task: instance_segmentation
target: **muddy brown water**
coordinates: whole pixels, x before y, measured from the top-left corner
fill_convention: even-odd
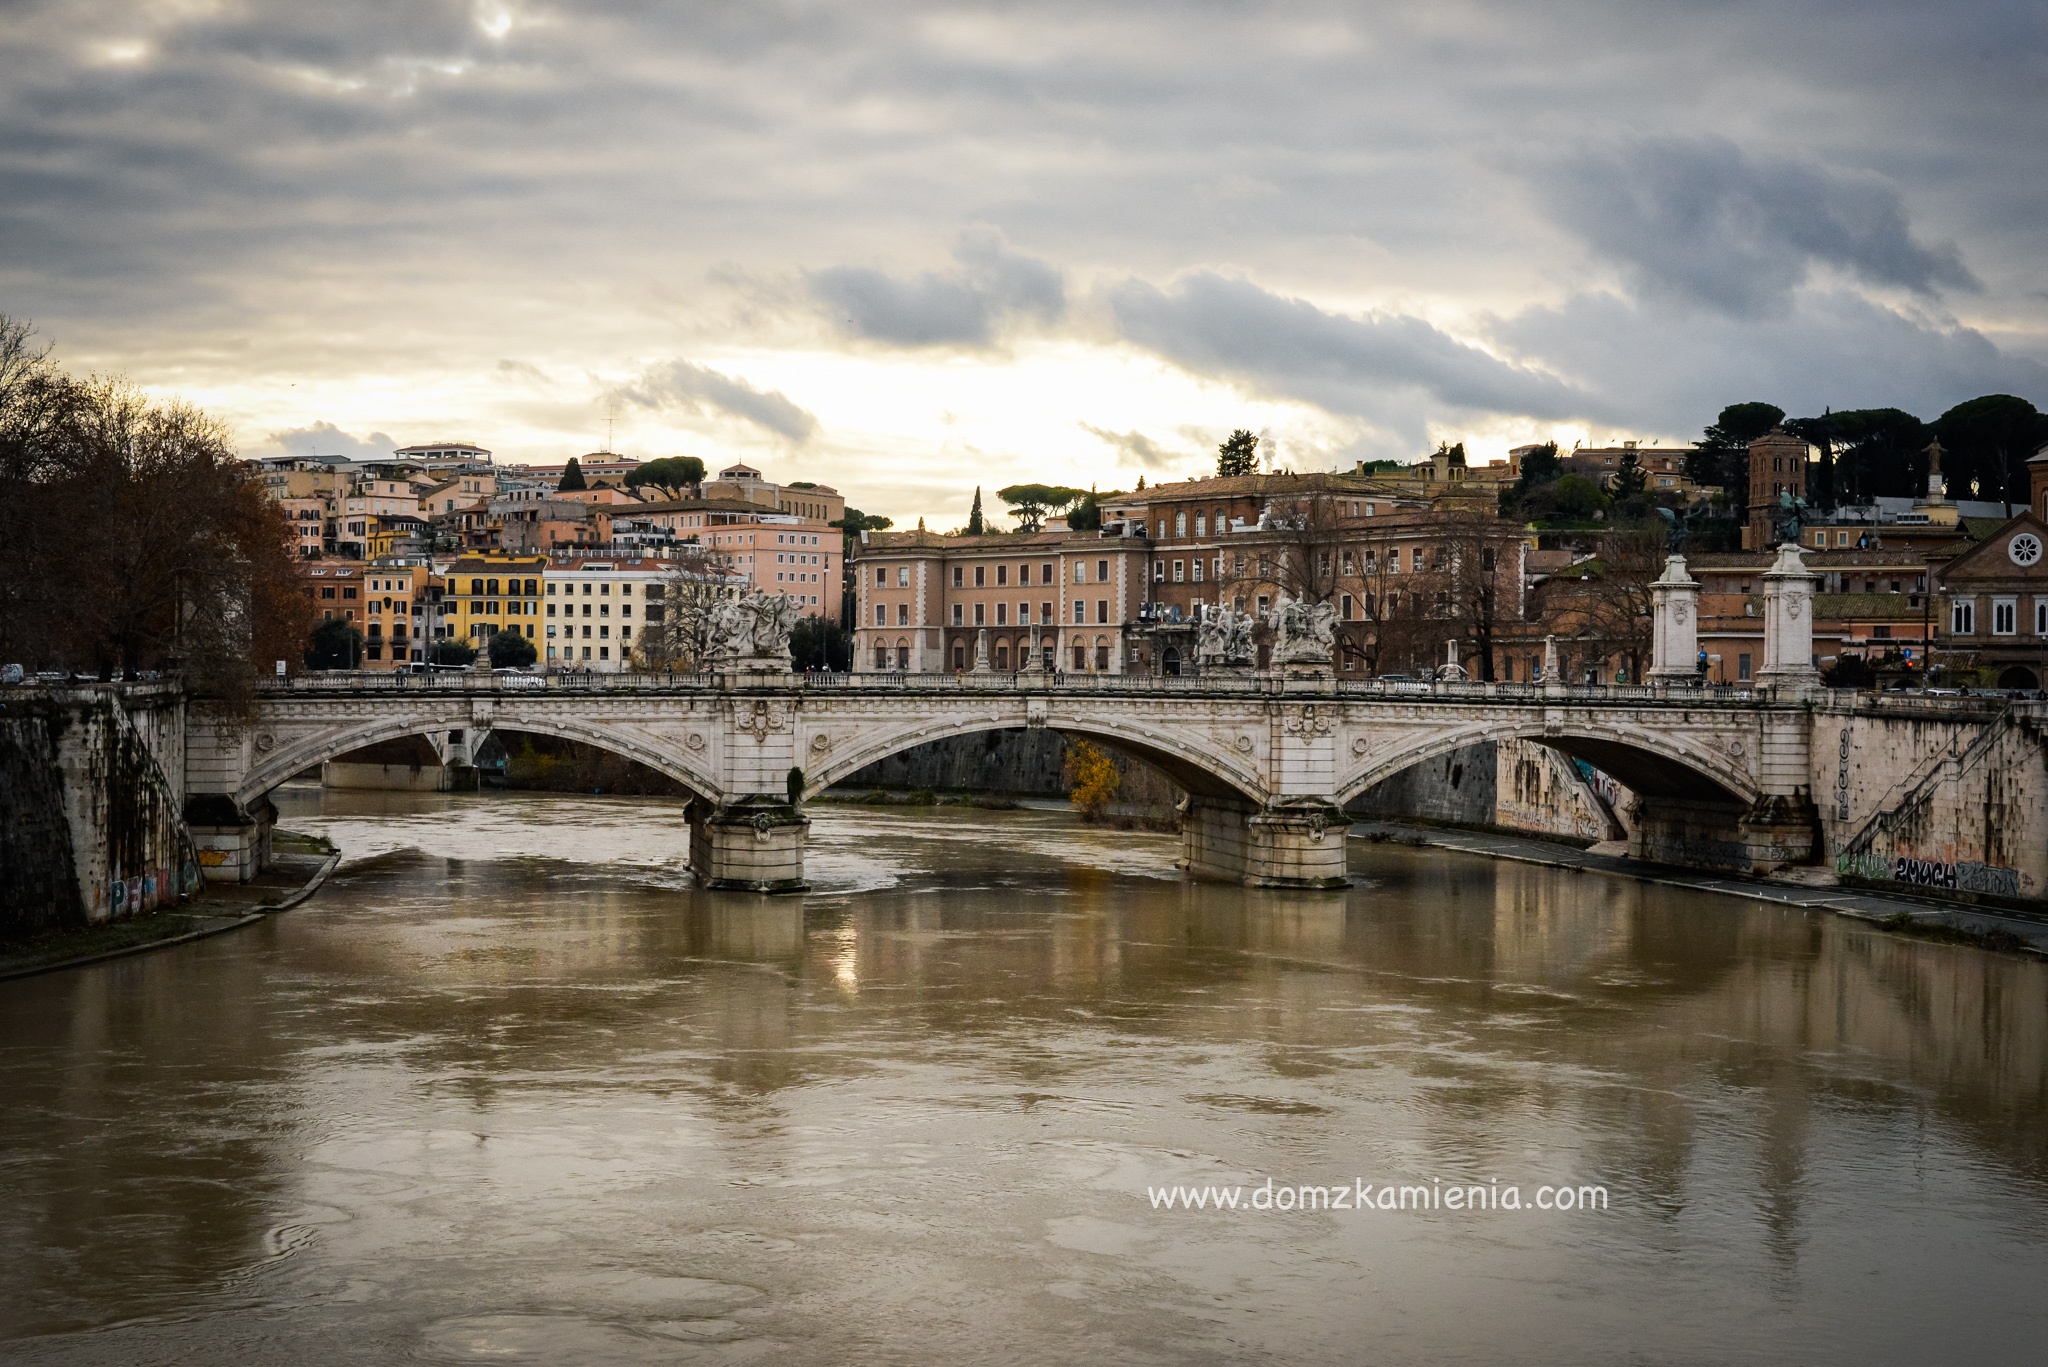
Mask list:
[[[493,1363],[1886,1362],[2032,1360],[2048,1336],[2048,967],[1711,894],[1410,847],[1356,845],[1348,894],[1271,894],[1179,881],[1173,837],[1082,829],[1062,813],[816,807],[808,895],[774,900],[692,888],[680,809],[659,799],[324,793],[295,786],[278,795],[286,824],[339,840],[350,859],[304,908],[241,933],[0,989],[0,1362]],[[1563,1187],[1605,1188],[1606,1210],[1448,1209],[1444,1190]],[[1240,1191],[1239,1210],[1158,1208],[1151,1191]],[[1431,1210],[1377,1208],[1386,1186],[1426,1190]],[[1269,1179],[1296,1208],[1248,1208]]]

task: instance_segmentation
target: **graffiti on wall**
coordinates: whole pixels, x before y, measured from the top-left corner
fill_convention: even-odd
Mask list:
[[[1837,861],[1838,873],[1875,881],[1890,881],[1907,885],[2012,897],[2020,896],[2024,884],[2032,882],[2016,869],[1968,861],[1947,861],[1901,856],[1891,859],[1869,853],[1841,855]]]

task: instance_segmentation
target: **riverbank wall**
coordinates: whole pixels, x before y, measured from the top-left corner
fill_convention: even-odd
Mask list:
[[[1626,839],[1632,819],[1633,795],[1599,771],[1579,765],[1549,748],[1533,742],[1513,739],[1475,743],[1409,768],[1371,787],[1346,809],[1356,816],[1393,820],[1416,820],[1548,836],[1588,845]]]
[[[1068,737],[1049,729],[982,732],[935,741],[908,749],[855,772],[837,786],[840,791],[856,793],[871,790],[987,794],[1016,797],[1066,797],[1064,769],[1070,745]],[[1154,767],[1105,745],[1101,747],[1118,769],[1118,792],[1105,813],[1109,820],[1165,829],[1178,829],[1178,806],[1186,793]]]
[[[7,689],[0,697],[0,938],[14,939],[146,914],[200,889],[202,853],[184,819],[182,792],[186,702],[175,683],[150,683]]]
[[[2048,893],[2048,718],[2037,705],[1956,699],[1949,717],[1889,711],[1866,700],[1816,709],[1812,747],[1815,798],[1835,874],[1845,881],[1967,901],[2040,905]]]

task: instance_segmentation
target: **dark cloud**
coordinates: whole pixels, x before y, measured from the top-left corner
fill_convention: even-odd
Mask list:
[[[319,421],[310,426],[269,433],[269,440],[287,455],[340,455],[355,459],[388,459],[400,444],[380,430],[359,438],[329,422]]]
[[[15,0],[0,40],[0,310],[34,318],[74,363],[224,397],[259,432],[296,423],[282,380],[322,377],[367,397],[402,383],[410,403],[502,447],[544,445],[588,420],[584,374],[631,374],[644,356],[814,345],[818,309],[861,348],[984,352],[1040,329],[1085,344],[1071,301],[1093,280],[1153,281],[1093,292],[1127,338],[1196,372],[1326,407],[1389,454],[1468,412],[1689,429],[1771,363],[1785,389],[1935,392],[1985,374],[2046,402],[2017,353],[2048,353],[2048,141],[2037,134],[2048,7],[1989,0],[1651,5],[1614,0],[1392,6],[1049,0],[1037,5],[801,0],[661,6],[638,0],[366,0],[345,5]],[[940,423],[850,434],[831,412],[815,457],[946,467]],[[784,438],[815,420],[686,373],[672,407],[739,415]],[[1164,433],[1191,419],[1155,393],[1115,416],[1031,393],[1070,439],[1080,418]],[[1645,307],[1575,295],[1588,249],[1620,270]],[[1861,294],[1965,311],[1983,333],[1853,302]],[[557,378],[552,406],[536,404],[505,355]],[[1503,317],[1496,355],[1458,340],[1489,316]],[[781,292],[729,284],[802,279],[802,317]],[[343,425],[391,426],[397,410],[377,407]]]
[[[650,367],[638,379],[616,391],[617,398],[652,410],[678,409],[696,414],[720,413],[746,421],[798,445],[807,441],[817,432],[817,418],[776,391],[760,391],[747,382],[686,361],[674,360]]]
[[[1967,398],[2001,391],[2048,401],[2048,365],[2003,351],[1981,332],[1966,327],[1935,325],[1845,291],[1805,291],[1785,314],[1760,322],[1699,310],[1676,317],[1668,310],[1607,295],[1580,295],[1560,305],[1528,309],[1498,324],[1494,335],[1503,345],[1595,387],[1639,429],[1684,435],[1697,431],[1728,403],[1753,400],[1772,402],[1795,414],[1834,409],[1897,406],[1929,418]]]
[[[1379,418],[1423,395],[1446,409],[1559,419],[1599,415],[1606,407],[1591,395],[1534,371],[1513,366],[1416,318],[1396,314],[1342,315],[1272,293],[1247,281],[1199,271],[1178,281],[1170,293],[1133,279],[1108,287],[1102,294],[1124,337],[1198,373],[1230,378],[1263,393],[1308,401],[1334,413]]]
[[[1754,316],[1787,307],[1790,295],[1816,265],[1834,267],[1868,283],[1930,295],[1942,288],[1974,290],[1980,287],[1952,244],[1926,244],[1914,238],[1898,190],[1873,178],[1844,175],[1811,161],[1749,156],[1726,138],[1652,138],[1565,158],[1539,183],[1541,197],[1556,220],[1583,238],[1597,252],[1620,264],[1645,294],[1712,306],[1734,315]]]
[[[989,345],[999,323],[1015,315],[1052,323],[1065,312],[1065,288],[1060,273],[1042,261],[1011,251],[998,235],[985,231],[965,234],[953,252],[959,269],[943,274],[926,272],[905,280],[863,267],[836,267],[814,272],[808,278],[813,297],[843,331],[853,336],[903,347],[946,345],[976,347]]]
[[[1144,434],[1135,430],[1119,433],[1082,422],[1080,426],[1121,453],[1127,462],[1147,471],[1181,466],[1193,458],[1187,453],[1164,449]]]
[[[515,359],[499,359],[496,364],[496,368],[500,375],[508,377],[521,383],[532,383],[546,385],[554,383],[541,369],[529,362]]]

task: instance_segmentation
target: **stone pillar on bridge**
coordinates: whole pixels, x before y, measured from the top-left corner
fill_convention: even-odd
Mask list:
[[[1542,659],[1542,682],[1545,695],[1562,696],[1568,691],[1560,669],[1559,654],[1554,634],[1546,634],[1544,641],[1544,651]]]
[[[1764,660],[1756,680],[1778,704],[1763,714],[1757,763],[1759,795],[1739,825],[1752,869],[1760,871],[1808,863],[1819,853],[1819,815],[1812,796],[1811,748],[1813,717],[1802,701],[1821,683],[1813,658],[1813,610],[1816,575],[1804,568],[1802,549],[1792,542],[1779,545],[1777,559],[1764,576],[1765,633]]]
[[[1813,628],[1812,613],[1816,575],[1804,568],[1802,549],[1791,542],[1779,546],[1778,557],[1764,578],[1764,659],[1756,681],[1761,685],[1795,695],[1819,686],[1819,672],[1813,661]]]
[[[193,837],[202,876],[209,882],[248,882],[269,864],[276,809],[265,797],[244,805],[233,796],[243,777],[275,742],[267,731],[242,726],[195,710],[188,714],[184,775],[186,824]]]
[[[716,755],[724,795],[721,800],[693,799],[690,808],[690,865],[706,888],[774,893],[804,891],[804,855],[809,823],[799,807],[802,782],[797,741],[801,696],[789,685],[786,667],[781,688],[727,694],[720,702],[728,714]]]
[[[1263,804],[1245,799],[1190,794],[1182,817],[1183,868],[1191,876],[1269,888],[1321,889],[1347,887],[1345,833],[1351,820],[1328,795],[1335,790],[1339,710],[1331,703],[1274,698],[1267,701],[1267,786],[1276,796]]]
[[[1653,684],[1685,684],[1697,678],[1697,607],[1702,585],[1690,578],[1682,555],[1668,555],[1662,576],[1650,585],[1654,603],[1652,664],[1646,677]]]

